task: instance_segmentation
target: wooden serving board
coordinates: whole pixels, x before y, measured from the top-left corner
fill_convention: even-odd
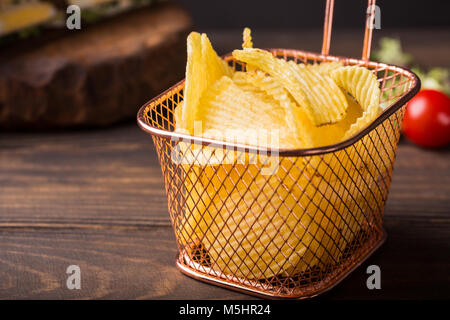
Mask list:
[[[60,34],[11,45],[1,49],[0,62],[0,129],[37,128],[64,128],[76,126],[103,126],[134,117],[139,107],[147,100],[183,78],[186,60],[186,37],[191,28],[191,20],[189,14],[176,4],[162,3],[157,5],[127,13],[94,25],[82,26],[82,30],[67,30]]]

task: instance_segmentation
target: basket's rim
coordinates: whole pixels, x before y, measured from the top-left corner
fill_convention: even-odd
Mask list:
[[[359,65],[377,68],[381,67],[389,71],[394,71],[405,76],[414,82],[414,86],[407,91],[401,98],[387,108],[379,115],[377,119],[364,129],[353,136],[343,141],[330,145],[313,148],[306,148],[292,149],[280,148],[276,150],[279,156],[307,156],[324,154],[334,152],[345,148],[354,144],[361,139],[398,110],[420,91],[421,83],[417,75],[409,69],[383,63],[352,58],[319,54],[302,50],[275,48],[264,49],[274,53],[281,52],[295,54],[299,54],[306,58],[327,61],[340,61],[352,65]],[[146,123],[144,116],[148,107],[165,96],[170,92],[181,86],[184,86],[185,78],[147,102],[139,109],[137,116],[137,122],[140,128],[145,132],[152,135],[167,138],[176,141],[187,141],[194,144],[200,144],[206,146],[219,146],[231,150],[255,153],[263,152],[270,154],[268,148],[234,143],[216,140],[164,130],[154,127]],[[230,59],[231,53],[224,55],[224,59]]]

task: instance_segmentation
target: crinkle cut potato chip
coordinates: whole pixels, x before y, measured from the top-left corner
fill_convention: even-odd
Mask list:
[[[251,31],[250,29],[246,27],[243,32],[243,41],[242,48],[253,48],[253,44],[251,35]]]
[[[209,138],[221,141],[225,141],[250,145],[277,148],[294,148],[296,145],[296,141],[290,138],[291,135],[287,129],[286,118],[284,109],[280,106],[270,97],[264,94],[241,89],[231,78],[224,76],[214,83],[203,96],[200,101],[197,121],[201,121],[203,137]],[[271,141],[272,134],[279,135],[279,139]],[[234,142],[229,140],[234,138]]]
[[[361,106],[364,112],[362,116],[355,122],[345,134],[345,138],[349,137],[360,131],[364,127],[370,124],[381,113],[380,102],[379,104],[381,92],[376,76],[369,70],[363,67],[355,66],[347,66],[333,70],[331,76],[336,83],[342,88],[351,94]]]
[[[331,62],[326,62],[318,63],[310,65],[306,65],[307,68],[311,68],[310,69],[325,75],[331,76],[331,72],[343,66],[344,65],[340,62],[335,61]]]
[[[232,70],[217,54],[212,47],[208,37],[204,34],[201,35],[195,32],[191,32],[188,37],[187,42],[187,62],[185,83],[184,98],[182,106],[181,123],[177,123],[177,130],[193,134],[193,127],[198,111],[198,106],[200,98],[210,85],[223,76],[232,74]]]
[[[357,150],[362,145],[380,149],[381,142],[366,136],[353,147],[314,157],[283,157],[279,159],[279,169],[266,176],[261,170],[270,156],[259,156],[256,162],[250,163],[249,152],[224,150],[211,146],[194,146],[187,142],[179,141],[177,156],[183,160],[181,168],[185,171],[184,193],[186,197],[185,214],[176,221],[182,245],[201,243],[210,258],[214,270],[244,278],[259,279],[305,271],[314,267],[324,267],[339,261],[346,247],[354,240],[354,236],[368,217],[366,212],[382,201],[382,191],[369,188],[370,194],[352,188],[354,177],[373,185],[373,176],[384,176],[389,167],[383,164],[382,149],[375,165],[368,166]],[[271,52],[253,48],[250,28],[243,31],[243,49],[233,51],[233,57],[246,64],[246,71],[234,71],[217,55],[206,35],[192,32],[187,39],[188,54],[183,102],[175,110],[175,126],[177,131],[215,140],[262,147],[294,149],[318,147],[337,143],[355,134],[379,115],[380,89],[375,75],[366,68],[344,66],[338,62],[324,62],[312,65],[299,64],[274,57]],[[339,164],[345,168],[337,173],[331,169]]]
[[[272,77],[260,71],[255,71],[253,72],[236,72],[233,77],[233,81],[243,89],[249,91],[262,91],[272,99],[275,100],[271,103],[279,104],[284,110],[286,126],[285,130],[292,134],[291,138],[297,140],[290,143],[292,144],[296,144],[296,147],[300,146],[305,147],[313,147],[314,144],[308,128],[308,124],[309,120],[301,117],[295,117],[294,109],[299,109],[297,105],[291,98],[288,92]]]
[[[275,57],[268,51],[257,49],[245,48],[247,49],[233,51],[233,57],[250,65],[272,76],[283,85],[301,107],[305,109],[308,115],[315,125],[320,125],[338,122],[344,117],[347,105],[344,94],[334,82],[327,76],[305,67],[292,61],[290,62]]]

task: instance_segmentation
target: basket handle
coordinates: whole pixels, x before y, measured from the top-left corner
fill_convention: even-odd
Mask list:
[[[370,56],[372,37],[372,33],[373,29],[370,23],[368,23],[369,18],[371,22],[375,12],[375,8],[376,0],[368,0],[368,4],[366,12],[365,32],[364,37],[362,56],[362,60],[368,61]],[[334,5],[334,0],[326,0],[325,16],[324,21],[323,36],[323,40],[321,53],[324,55],[328,55],[329,53],[331,37],[332,26]]]

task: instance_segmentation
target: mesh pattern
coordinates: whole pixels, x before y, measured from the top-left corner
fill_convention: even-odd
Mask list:
[[[396,110],[375,127],[349,145],[335,147],[321,152],[286,153],[261,155],[250,149],[229,148],[203,143],[196,144],[197,152],[188,147],[177,153],[177,161],[173,161],[174,151],[180,148],[180,142],[171,134],[174,129],[174,110],[182,100],[184,83],[176,85],[144,106],[142,117],[146,124],[162,133],[153,135],[154,144],[160,161],[167,194],[169,211],[179,250],[177,265],[186,273],[197,278],[257,294],[280,297],[300,298],[313,296],[330,288],[364,260],[385,239],[382,224],[384,207],[388,194],[404,110],[403,104],[418,86],[413,74],[399,68],[373,62],[324,56],[300,51],[273,49],[273,55],[300,63],[313,63],[338,60],[347,65],[364,65],[376,73],[382,89],[382,104],[388,106],[385,111]],[[278,170],[273,175],[262,175],[260,170],[273,161],[278,162]],[[230,65],[238,71],[246,67],[227,56]],[[199,161],[199,150],[205,151],[207,161]],[[230,158],[235,159],[224,164],[217,161]]]

